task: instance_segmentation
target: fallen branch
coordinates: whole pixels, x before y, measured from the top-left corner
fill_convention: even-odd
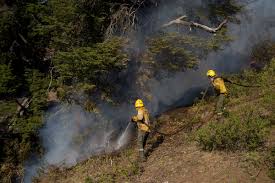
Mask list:
[[[162,27],[166,27],[176,24],[176,25],[178,24],[182,25],[191,27],[190,28],[190,32],[192,30],[192,26],[193,27],[199,28],[211,33],[215,33],[221,29],[227,22],[229,20],[225,19],[218,27],[214,28],[212,28],[205,25],[190,21],[188,21],[182,20],[188,17],[186,16],[182,16],[178,18],[167,23],[162,26]]]
[[[21,40],[26,44],[28,43],[28,42],[23,35],[19,33],[20,34],[18,34]]]
[[[31,98],[26,98],[21,102],[19,102],[16,98],[16,102],[18,105],[16,114],[18,115],[19,113],[19,116],[22,116],[27,109],[29,107],[32,100]]]
[[[47,92],[49,92],[52,84],[53,76],[53,67],[52,67],[49,72],[50,74],[50,80],[47,90]]]

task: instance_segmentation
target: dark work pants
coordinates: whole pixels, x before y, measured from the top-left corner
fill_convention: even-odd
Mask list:
[[[144,150],[146,143],[149,133],[150,132],[146,132],[144,131],[139,129],[138,132],[138,145],[139,155],[142,160],[146,159],[145,158],[145,155]]]
[[[224,106],[224,102],[226,97],[225,94],[220,94],[219,93],[218,98],[216,105],[216,113],[217,113],[219,114],[223,112]]]

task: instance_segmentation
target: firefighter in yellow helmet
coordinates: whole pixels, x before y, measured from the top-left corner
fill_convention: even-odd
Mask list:
[[[208,70],[207,75],[211,81],[212,84],[218,96],[218,99],[216,105],[216,111],[217,115],[222,115],[223,113],[224,105],[224,101],[227,95],[228,94],[227,89],[225,85],[224,80],[223,78],[217,76],[216,72],[213,70]]]
[[[135,107],[137,111],[137,115],[132,117],[132,122],[133,122],[137,123],[138,129],[138,140],[139,156],[141,161],[145,161],[146,159],[144,150],[148,136],[150,131],[149,127],[150,125],[149,114],[148,110],[144,107],[143,101],[141,99],[137,99],[135,103]]]

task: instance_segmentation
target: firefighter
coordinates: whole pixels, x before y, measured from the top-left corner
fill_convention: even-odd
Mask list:
[[[213,70],[208,70],[207,75],[211,81],[212,84],[217,94],[218,98],[216,105],[216,113],[217,115],[221,115],[223,114],[224,106],[224,101],[227,95],[228,94],[227,89],[224,82],[225,82],[223,78],[217,76],[215,71]]]
[[[132,122],[133,122],[137,123],[138,129],[138,146],[139,156],[141,161],[146,161],[145,153],[144,150],[146,143],[150,130],[149,128],[150,124],[149,115],[148,111],[144,106],[143,100],[139,99],[135,101],[135,107],[137,111],[137,115],[132,117]]]

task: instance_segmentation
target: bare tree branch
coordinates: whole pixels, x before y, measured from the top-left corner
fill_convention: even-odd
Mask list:
[[[109,25],[106,31],[105,36],[107,39],[111,37],[115,34],[118,33],[122,35],[135,29],[137,18],[136,14],[140,7],[144,4],[145,0],[143,0],[141,1],[135,2],[135,3],[131,5],[127,4],[121,4],[116,12],[112,14],[111,20]]]
[[[174,24],[181,24],[190,26],[191,24],[192,23],[188,22],[181,20],[187,18],[187,16],[186,16],[182,16],[178,18],[167,23],[163,25],[162,26],[162,27],[166,27],[170,26]]]
[[[162,27],[166,27],[176,24],[176,25],[178,24],[186,26],[189,26],[191,31],[193,26],[194,27],[199,28],[211,33],[215,33],[221,29],[227,22],[229,20],[225,19],[218,27],[214,28],[212,28],[205,25],[190,21],[188,21],[182,20],[188,17],[186,16],[182,16],[178,18],[167,23],[162,26]]]
[[[26,44],[29,42],[24,38],[24,36],[23,35],[19,33],[20,34],[18,34],[22,41]]]
[[[24,111],[25,113],[28,107],[29,107],[32,100],[32,98],[24,98],[22,102],[19,102],[16,98],[16,102],[18,105],[16,114],[19,114],[21,117],[24,113]]]
[[[192,26],[199,28],[200,28],[211,33],[215,33],[221,29],[227,22],[228,20],[226,19],[221,23],[220,24],[217,28],[211,28],[205,25],[193,22],[190,23],[192,23],[191,27]]]
[[[50,88],[52,84],[53,76],[53,68],[55,67],[51,67],[50,72],[50,80],[47,90],[48,93],[50,90]]]

